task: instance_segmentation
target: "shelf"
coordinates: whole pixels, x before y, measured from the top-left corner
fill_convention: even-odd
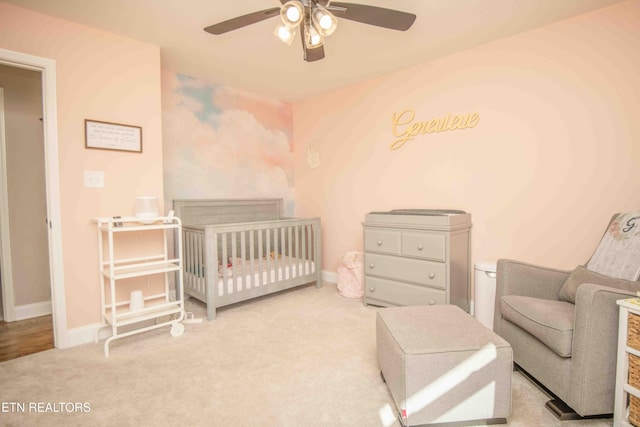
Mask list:
[[[112,217],[105,217],[93,218],[93,221],[97,223],[100,231],[118,233],[118,232],[137,231],[160,230],[174,229],[181,228],[181,221],[176,217],[169,217],[159,216],[142,220],[136,217],[122,217],[117,219]]]
[[[114,218],[93,218],[97,227],[98,237],[99,266],[101,293],[101,315],[106,327],[111,327],[111,336],[105,340],[104,347],[105,358],[109,356],[109,344],[113,340],[165,326],[171,326],[171,336],[177,336],[183,334],[184,326],[180,323],[184,317],[184,303],[182,267],[182,227],[180,219],[175,217],[155,217],[143,220],[151,223],[140,223],[141,219],[133,217]],[[149,250],[152,254],[136,254],[141,256],[115,258],[116,246],[127,242],[120,239],[114,239],[114,233],[132,232],[141,232],[160,230],[163,236],[162,250],[154,248]],[[143,291],[144,307],[138,310],[130,311],[131,301],[117,297],[118,280],[154,275],[163,274],[164,285],[161,291],[156,289]],[[168,273],[177,273],[175,279],[175,301],[171,301],[174,290],[170,288],[170,277]],[[171,239],[175,245],[175,254],[170,257],[169,250]],[[118,328],[134,324],[139,324],[122,331]]]
[[[139,310],[133,311],[125,310],[127,311],[116,312],[116,319],[115,323],[118,327],[153,319],[178,313],[182,311],[181,302],[171,302],[152,306]],[[110,325],[114,324],[110,311],[108,311],[104,316],[104,320]]]
[[[117,280],[143,276],[171,272],[180,270],[180,260],[176,259],[158,262],[137,264],[120,266],[114,267],[113,276],[111,273],[109,268],[103,268],[103,276],[109,279]]]

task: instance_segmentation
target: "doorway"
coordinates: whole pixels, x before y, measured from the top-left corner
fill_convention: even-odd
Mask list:
[[[4,321],[0,323],[0,360],[17,357],[53,347],[53,332],[51,326],[51,284],[49,268],[45,159],[43,124],[43,112],[42,73],[38,70],[33,70],[0,64],[0,199],[2,203],[0,210],[0,271]],[[26,323],[30,328],[24,329]]]
[[[70,346],[67,326],[62,251],[62,240],[60,214],[56,89],[56,66],[53,60],[4,49],[0,49],[0,69],[19,70],[20,75],[34,77],[36,81],[32,88],[39,93],[39,117],[35,117],[35,127],[32,121],[20,128],[20,134],[29,129],[37,131],[40,137],[38,157],[33,152],[29,153],[30,164],[24,167],[17,179],[22,186],[26,180],[44,182],[44,192],[35,197],[38,205],[20,210],[18,214],[11,215],[9,210],[14,210],[14,199],[8,199],[7,203],[2,202],[0,213],[6,219],[18,218],[18,222],[25,217],[35,218],[27,229],[44,243],[37,258],[33,253],[35,245],[28,245],[15,252],[16,238],[5,244],[5,238],[12,230],[7,233],[1,233],[2,267],[1,276],[4,313],[5,319],[23,318],[28,324],[39,323],[32,320],[47,312],[52,314],[49,324],[55,347],[65,348]],[[22,269],[37,269],[32,265],[38,265],[38,276],[33,276],[29,279],[34,287],[30,288],[33,300],[25,300],[21,289],[17,291],[15,285],[9,292],[13,291],[14,313],[8,313],[7,294],[7,275],[4,270],[7,266],[11,268],[17,265]],[[8,252],[20,261],[7,263],[4,256]],[[19,196],[25,199],[29,199],[23,190],[17,190]],[[17,276],[21,281],[24,277],[24,271],[19,271]],[[47,282],[43,287],[36,289],[38,282]],[[36,170],[43,173],[37,179]],[[12,277],[16,277],[16,271],[12,271]],[[6,102],[7,94],[5,89],[4,96]],[[0,168],[9,173],[8,168]],[[5,123],[3,131],[9,126]],[[24,203],[23,199],[15,203]],[[6,183],[10,185],[9,180],[5,179]]]

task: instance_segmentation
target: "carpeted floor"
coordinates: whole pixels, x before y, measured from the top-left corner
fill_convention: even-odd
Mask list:
[[[373,426],[397,427],[400,423],[388,416],[395,408],[385,385],[380,378],[375,351],[375,307],[364,307],[361,302],[342,298],[337,294],[335,285],[326,284],[320,290],[311,285],[219,310],[216,321],[185,325],[185,335],[171,338],[168,327],[113,342],[109,359],[103,356],[102,343],[85,345],[63,350],[56,349],[0,363],[0,425],[7,426],[166,426]],[[513,413],[508,422],[508,426],[611,426],[612,419],[560,422],[543,407],[547,396],[517,372],[513,376]],[[205,307],[191,300],[187,306],[197,317],[203,315]]]

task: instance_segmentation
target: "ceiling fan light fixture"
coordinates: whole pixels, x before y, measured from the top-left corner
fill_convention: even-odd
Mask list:
[[[324,42],[324,38],[316,29],[313,25],[305,25],[306,29],[305,34],[306,32],[305,43],[307,48],[311,49],[316,48],[322,46]]]
[[[312,21],[315,28],[322,36],[329,36],[336,30],[337,26],[337,20],[335,16],[328,10],[324,7],[320,5],[316,5],[313,9],[311,16]]]
[[[274,35],[284,43],[288,45],[291,45],[296,33],[295,27],[291,27],[287,25],[281,23],[276,27],[274,31]]]
[[[281,18],[284,24],[292,27],[298,25],[303,20],[304,16],[304,6],[300,1],[296,0],[292,0],[285,3],[282,7],[280,11]]]

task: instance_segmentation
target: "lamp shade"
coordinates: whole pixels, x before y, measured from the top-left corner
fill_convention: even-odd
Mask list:
[[[289,45],[291,45],[296,33],[295,27],[291,27],[282,23],[275,28],[274,33],[281,41]]]
[[[333,14],[328,10],[324,7],[320,5],[316,5],[311,13],[311,17],[313,25],[320,35],[325,36],[329,36],[336,30],[337,26],[337,20]]]
[[[307,48],[316,48],[322,46],[324,42],[323,36],[317,31],[313,25],[309,25],[306,29],[306,33],[305,42]]]
[[[303,20],[304,16],[304,7],[300,1],[296,0],[292,0],[285,3],[282,7],[280,11],[281,18],[284,24],[292,27],[298,25]]]

